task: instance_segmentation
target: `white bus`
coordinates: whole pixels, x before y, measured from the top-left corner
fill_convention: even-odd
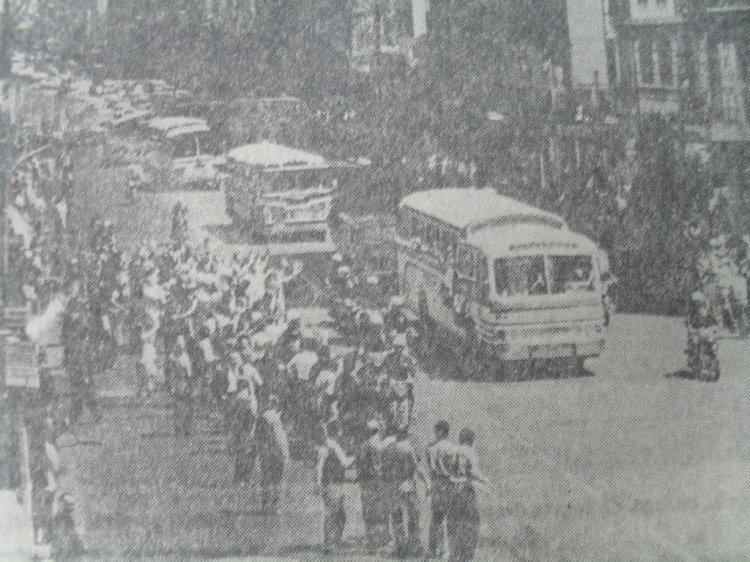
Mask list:
[[[604,287],[601,279],[607,256],[588,238],[570,231],[561,217],[497,194],[494,190],[459,188],[418,192],[405,197],[400,204],[396,242],[400,290],[409,306],[427,328],[435,331],[436,340],[453,347],[459,354],[465,374],[483,374],[508,379],[524,378],[564,362],[582,371],[584,358],[598,356],[603,350],[605,333]]]
[[[296,245],[302,252],[331,252],[333,248],[328,220],[338,183],[337,176],[342,166],[330,162],[322,156],[297,149],[265,141],[237,147],[229,151],[227,157],[227,168],[230,176],[226,190],[226,207],[228,215],[238,224],[250,230],[254,238],[260,243],[283,243],[288,246]]]
[[[211,131],[205,119],[181,116],[156,117],[146,123],[150,139],[156,143],[156,149],[150,153],[145,163],[149,172],[153,174],[156,182],[170,189],[182,190],[197,189],[220,189],[224,176],[219,170],[225,158],[204,152],[207,136]]]

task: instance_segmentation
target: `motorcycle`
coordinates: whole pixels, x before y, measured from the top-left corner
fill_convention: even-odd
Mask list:
[[[688,327],[688,367],[694,378],[702,380],[716,382],[720,376],[720,369],[718,349],[718,344],[716,340],[717,330],[715,327],[705,328],[694,328]]]

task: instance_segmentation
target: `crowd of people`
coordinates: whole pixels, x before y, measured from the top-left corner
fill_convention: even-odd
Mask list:
[[[283,260],[274,265],[267,254],[222,255],[206,241],[196,247],[191,242],[186,209],[178,203],[173,210],[172,241],[167,245],[144,244],[131,253],[118,250],[112,223],[92,220],[87,248],[72,259],[63,284],[63,337],[65,365],[71,385],[71,405],[64,424],[72,426],[80,422],[87,407],[96,422],[101,415],[96,394],[96,379],[115,365],[118,354],[136,355],[135,399],[144,402],[161,393],[171,397],[176,439],[189,439],[196,434],[198,414],[211,413],[227,436],[227,450],[232,459],[235,485],[260,487],[263,513],[277,513],[289,460],[317,461],[316,475],[325,510],[325,548],[332,551],[341,548],[345,514],[343,484],[355,480],[362,488],[369,549],[405,555],[420,552],[419,511],[414,478],[423,473],[409,435],[414,415],[416,365],[408,350],[409,325],[400,298],[393,298],[384,311],[370,310],[337,319],[336,326],[345,336],[341,346],[332,346],[326,332],[310,330],[298,313],[286,307],[284,287],[300,272],[300,266]],[[433,479],[448,478],[466,482],[466,461],[455,458],[433,465]],[[333,290],[345,295],[350,281],[340,256],[333,256],[331,282]],[[458,516],[456,526],[466,519]]]
[[[17,136],[17,151],[20,157],[14,168],[6,197],[6,211],[9,225],[8,248],[8,272],[6,289],[9,305],[28,306],[32,313],[39,312],[60,288],[60,281],[64,273],[69,240],[67,234],[70,194],[73,184],[73,169],[70,146],[31,138],[22,133]]]
[[[7,223],[7,270],[4,282],[6,310],[15,308],[21,310],[25,328],[25,337],[35,343],[41,343],[49,318],[60,314],[65,306],[62,296],[71,241],[68,219],[70,198],[73,187],[73,152],[75,144],[50,135],[35,134],[29,127],[7,126],[6,131],[10,136],[5,139],[6,148],[15,160],[11,162],[5,202],[5,212]],[[55,417],[54,386],[45,366],[44,345],[39,345],[40,388],[38,393],[24,400],[24,420],[28,435],[33,520],[36,542],[51,545],[51,554],[58,559],[82,554],[83,547],[75,516],[75,498],[61,489],[60,478],[65,469],[61,462],[57,443],[61,428]]]

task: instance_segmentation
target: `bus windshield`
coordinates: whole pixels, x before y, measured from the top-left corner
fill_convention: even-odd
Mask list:
[[[595,290],[593,265],[591,256],[585,255],[562,255],[560,256],[549,256],[551,283],[551,293],[556,294],[586,292],[591,292]]]
[[[499,258],[494,261],[495,284],[497,295],[501,297],[528,296],[585,292],[591,292],[595,290],[592,259],[587,255],[574,255],[544,256],[539,255],[517,257]]]
[[[524,256],[496,259],[494,265],[496,291],[499,296],[504,297],[547,294],[547,280],[545,270],[544,256]]]

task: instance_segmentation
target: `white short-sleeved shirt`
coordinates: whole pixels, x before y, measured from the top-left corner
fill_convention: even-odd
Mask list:
[[[316,353],[312,351],[306,350],[298,353],[292,358],[288,365],[290,367],[294,367],[298,378],[305,381],[309,380],[312,368],[318,361],[318,357]]]

